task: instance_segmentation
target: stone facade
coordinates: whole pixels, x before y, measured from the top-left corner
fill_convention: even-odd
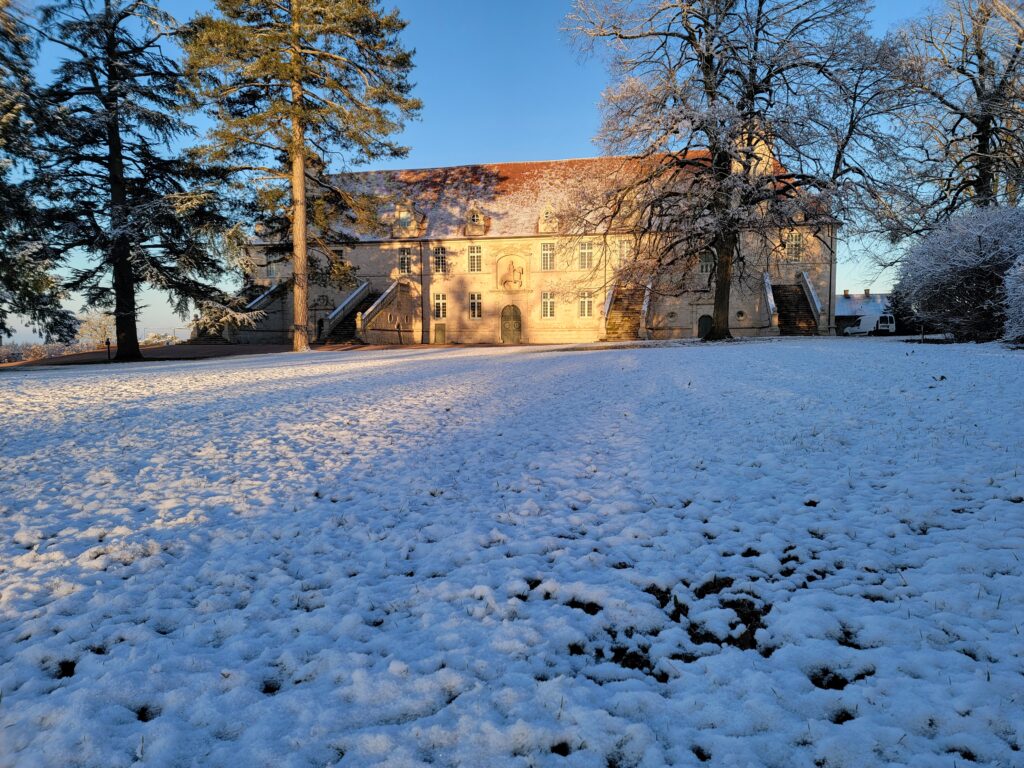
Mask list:
[[[391,198],[378,232],[352,234],[358,241],[342,253],[356,268],[359,280],[380,297],[357,321],[358,336],[368,343],[588,343],[606,338],[606,315],[627,292],[619,274],[635,248],[632,236],[611,232],[582,237],[557,234],[561,191],[585,174],[601,173],[605,165],[622,159],[598,159],[506,164],[351,175],[359,183]],[[779,234],[778,243],[758,243],[748,236],[740,246],[748,266],[746,280],[734,283],[731,305],[733,335],[778,335],[778,317],[773,317],[764,274],[771,285],[799,285],[806,275],[807,292],[821,298],[816,331],[825,334],[834,332],[835,223],[799,225]],[[713,292],[706,275],[696,270],[681,281],[661,274],[634,288],[644,303],[628,310],[642,313],[636,335],[641,338],[687,338],[701,336],[712,312]],[[287,292],[267,300],[267,319],[254,329],[235,332],[238,341],[286,339],[291,322]],[[325,318],[345,300],[345,292],[310,286],[312,331],[315,335],[318,318]],[[288,277],[286,265],[262,270],[256,281],[268,287]]]

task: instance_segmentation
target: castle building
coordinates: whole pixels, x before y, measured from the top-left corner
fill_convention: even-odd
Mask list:
[[[345,290],[310,285],[310,336],[323,342],[357,339],[374,344],[444,343],[531,344],[702,337],[710,329],[714,290],[708,279],[715,262],[707,255],[682,275],[646,274],[633,268],[642,258],[642,236],[612,228],[568,235],[559,220],[574,189],[612,175],[628,158],[600,158],[510,163],[348,174],[348,182],[386,201],[376,226],[349,233],[355,240],[340,255],[355,268],[356,285]],[[836,220],[828,218],[811,223],[795,222],[770,238],[745,238],[740,246],[746,266],[745,279],[734,282],[731,294],[731,333],[736,336],[835,333]],[[272,263],[255,243],[253,260],[259,265],[256,281],[266,291],[249,305],[265,314],[254,327],[232,329],[229,336],[237,342],[287,342],[292,324],[287,263]]]

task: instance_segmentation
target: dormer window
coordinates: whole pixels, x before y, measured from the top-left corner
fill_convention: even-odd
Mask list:
[[[557,231],[558,225],[558,218],[556,213],[552,206],[547,205],[543,210],[538,221],[538,228],[540,232],[548,233]]]
[[[488,227],[488,220],[484,213],[477,207],[471,207],[465,212],[464,227],[464,235],[471,237],[478,237],[485,234]]]
[[[393,236],[406,236],[413,233],[416,229],[421,220],[412,204],[407,202],[400,202],[395,204],[389,217],[392,230]]]

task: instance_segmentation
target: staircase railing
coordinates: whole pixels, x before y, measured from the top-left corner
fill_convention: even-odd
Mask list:
[[[609,313],[611,308],[616,287],[616,283],[612,282],[606,293],[606,297],[604,307],[604,311],[603,315],[604,319],[604,335],[607,336],[607,330]]]
[[[334,330],[334,329],[370,291],[371,286],[369,281],[363,280],[357,286],[326,318],[325,327],[323,333],[324,338]]]
[[[245,311],[253,311],[258,309],[284,284],[281,282],[277,282],[272,285],[263,293],[248,303],[245,307]]]
[[[397,280],[392,282],[376,301],[365,311],[357,314],[355,319],[356,333],[357,337],[361,340],[365,341],[364,334],[366,324],[372,320],[383,308],[397,289],[400,281]]]
[[[649,338],[648,320],[649,316],[652,292],[653,290],[653,280],[649,280],[645,286],[643,299],[640,316],[640,325],[638,329],[638,337],[645,340]]]
[[[765,300],[765,304],[769,317],[769,324],[770,328],[778,328],[779,323],[778,312],[770,277],[767,271],[763,273],[763,285]]]
[[[807,272],[805,271],[799,273],[799,280],[805,294],[811,307],[816,325],[820,326],[820,320],[822,312],[822,305]]]

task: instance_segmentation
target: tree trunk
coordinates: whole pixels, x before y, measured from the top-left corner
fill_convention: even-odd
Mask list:
[[[305,134],[302,119],[303,86],[298,77],[299,53],[293,49],[293,68],[296,73],[291,82],[292,112],[292,132],[290,153],[292,169],[291,187],[292,191],[293,293],[293,352],[309,351],[307,222],[305,164]],[[300,31],[298,3],[293,3],[291,9],[293,34],[298,39]]]
[[[124,238],[118,238],[112,249],[112,257],[113,285],[115,297],[115,317],[117,345],[115,361],[130,361],[143,359],[139,345],[136,320],[137,314],[135,298],[136,282],[129,254],[129,246]]]
[[[116,82],[108,82],[108,91],[105,98],[107,117],[108,178],[110,187],[110,208],[112,240],[108,257],[112,269],[117,343],[115,361],[130,361],[143,359],[139,345],[137,330],[136,281],[131,261],[130,244],[124,232],[128,225],[127,216],[127,188],[125,178],[122,139],[120,129],[120,114]],[[112,36],[107,40],[106,55],[107,73],[117,71],[116,56],[116,42]],[[105,7],[109,15],[110,10],[108,2]]]
[[[733,205],[732,194],[728,189],[727,180],[733,173],[733,157],[727,149],[712,148],[712,170],[717,188],[713,201],[713,205],[715,209],[712,213],[720,223],[713,244],[716,260],[714,276],[715,280],[714,304],[711,330],[705,338],[706,341],[726,340],[732,338],[729,328],[730,324],[730,298],[732,282],[733,262],[738,241],[738,233],[731,228],[729,214]]]
[[[735,254],[735,237],[729,233],[719,238],[715,248],[716,256],[714,301],[712,329],[704,339],[708,341],[723,340],[732,338],[730,331],[730,299],[732,279],[733,261]]]
[[[991,120],[985,120],[976,124],[975,138],[977,155],[976,176],[973,182],[973,186],[975,197],[974,204],[978,207],[988,207],[996,204],[996,176],[995,165],[991,149],[993,141],[993,129]]]
[[[308,308],[308,278],[307,225],[305,171],[305,158],[300,147],[292,156],[292,186],[293,290],[293,350],[299,352],[309,350]],[[302,128],[297,119],[293,119],[293,142],[301,140]]]

